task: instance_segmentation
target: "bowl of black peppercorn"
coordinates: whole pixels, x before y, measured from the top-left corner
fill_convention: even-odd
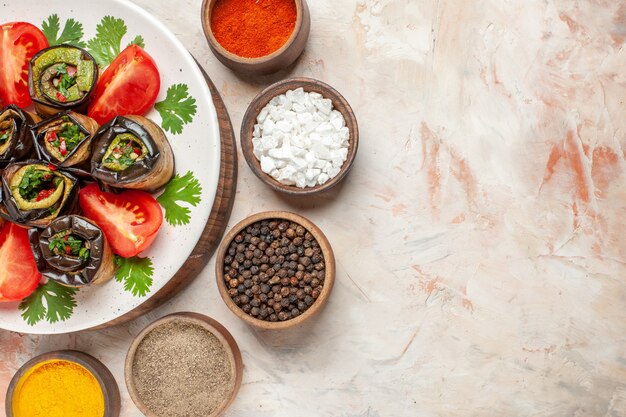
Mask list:
[[[335,260],[331,246],[322,231],[308,219],[294,213],[282,211],[270,211],[256,214],[246,218],[231,229],[224,239],[218,251],[216,263],[217,285],[222,298],[231,311],[248,324],[261,329],[276,330],[294,327],[317,314],[326,304],[335,280]]]

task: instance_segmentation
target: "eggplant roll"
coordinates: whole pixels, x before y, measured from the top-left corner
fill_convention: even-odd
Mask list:
[[[4,168],[9,163],[25,159],[31,156],[33,149],[33,144],[30,133],[31,127],[41,120],[37,115],[22,110],[14,105],[9,105],[0,112],[0,169]]]
[[[115,188],[134,189],[150,192],[154,192],[160,189],[170,181],[174,174],[174,156],[170,145],[162,129],[153,122],[142,116],[129,115],[124,117],[118,116],[100,129],[93,145],[94,152],[91,162],[91,174],[103,183]]]
[[[29,229],[29,238],[31,247],[39,272],[46,277],[66,286],[79,287],[91,284],[101,284],[112,278],[115,272],[114,254],[101,229],[89,219],[74,215],[61,217],[55,220],[44,230]]]
[[[43,50],[36,54],[29,63],[29,90],[36,107],[37,113],[43,116],[50,116],[65,110],[74,110],[85,114],[90,96],[96,85],[98,77],[98,67],[96,61],[89,53],[82,49],[71,45],[57,45]]]
[[[78,180],[72,175],[60,170],[54,165],[39,161],[31,160],[23,162],[14,163],[7,166],[2,173],[2,190],[0,194],[0,216],[21,225],[42,228],[46,227],[56,218],[65,215],[74,213],[78,207]]]
[[[70,111],[66,111],[42,122],[33,127],[32,134],[36,147],[39,159],[51,162],[61,167],[69,167],[79,165],[90,160],[91,156],[91,141],[100,126],[96,121],[86,116]]]

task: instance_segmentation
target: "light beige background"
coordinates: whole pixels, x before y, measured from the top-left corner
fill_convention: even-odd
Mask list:
[[[166,23],[204,66],[223,95],[237,131],[251,97],[273,81],[292,75],[313,76],[334,85],[352,104],[360,122],[362,143],[354,170],[340,189],[316,200],[296,201],[277,196],[255,178],[241,159],[239,163],[239,190],[230,224],[263,209],[291,209],[309,217],[327,233],[338,258],[338,280],[329,305],[316,322],[287,335],[256,333],[242,323],[221,303],[214,282],[213,261],[190,287],[168,305],[131,324],[104,331],[51,337],[27,336],[0,331],[0,390],[4,390],[16,369],[30,357],[53,349],[74,348],[93,354],[109,366],[121,384],[124,417],[140,416],[128,397],[123,381],[123,361],[131,339],[149,322],[172,311],[191,310],[211,315],[228,327],[240,344],[246,365],[242,390],[226,417],[577,416],[626,416],[626,153],[626,52],[626,1],[618,0],[310,0],[313,29],[306,52],[293,70],[265,78],[239,78],[219,64],[208,49],[199,22],[200,1],[135,0]]]

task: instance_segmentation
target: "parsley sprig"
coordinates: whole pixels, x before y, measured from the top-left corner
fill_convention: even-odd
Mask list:
[[[181,178],[178,173],[167,185],[164,192],[156,199],[165,210],[165,218],[167,222],[174,226],[188,224],[190,221],[190,209],[179,204],[180,201],[185,202],[194,207],[198,205],[201,200],[200,196],[203,188],[190,170]]]
[[[121,52],[121,45],[122,39],[126,34],[128,29],[123,19],[117,18],[110,16],[105,16],[96,27],[96,36],[87,42],[87,47],[92,56],[96,59],[97,63],[102,67],[109,65]],[[143,48],[145,43],[141,36],[136,36],[129,44],[136,44]]]
[[[182,134],[183,126],[191,122],[197,111],[196,100],[188,94],[188,86],[184,84],[176,84],[169,87],[167,91],[166,99],[155,104],[155,107],[161,116],[163,129],[169,131],[174,134]]]
[[[50,46],[65,44],[69,44],[83,48],[85,47],[85,43],[81,40],[83,36],[83,24],[69,17],[66,22],[60,36],[58,35],[60,28],[60,20],[58,14],[52,14],[42,24],[42,31],[46,37]]]
[[[116,281],[124,283],[124,290],[132,292],[133,295],[142,297],[149,293],[153,281],[152,277],[154,272],[153,264],[150,258],[133,257],[131,258],[123,258],[116,255],[115,262],[117,269],[115,276]]]
[[[64,286],[50,279],[46,284],[41,285],[29,296],[22,301],[19,305],[19,310],[22,311],[21,316],[28,324],[32,326],[45,318],[49,323],[54,323],[67,320],[71,316],[76,305],[75,296],[77,289]]]

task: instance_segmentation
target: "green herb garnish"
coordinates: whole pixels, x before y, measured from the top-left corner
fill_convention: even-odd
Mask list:
[[[74,308],[76,304],[74,297],[77,292],[76,288],[66,287],[50,279],[46,284],[41,285],[29,296],[20,303],[18,308],[22,311],[21,316],[30,326],[34,325],[45,318],[50,323],[54,323],[60,320],[64,321],[71,317]]]
[[[8,130],[1,133],[0,134],[0,145],[3,145],[10,137],[12,132],[9,130]]]
[[[65,44],[69,44],[83,48],[85,47],[85,43],[81,40],[83,36],[83,27],[81,23],[71,18],[67,19],[60,37],[58,35],[60,28],[60,20],[58,14],[54,14],[42,23],[42,31],[46,37],[50,46]]]
[[[127,32],[127,27],[124,20],[109,16],[105,16],[96,27],[96,36],[87,42],[87,47],[92,56],[96,59],[97,63],[102,67],[109,65],[121,52],[121,43],[122,39]],[[137,35],[130,44],[136,44],[143,47],[143,38]]]
[[[125,170],[136,162],[142,160],[146,155],[148,151],[145,145],[132,134],[125,133],[116,136],[105,153],[103,160],[103,166],[113,171],[120,172]]]
[[[84,247],[80,249],[78,256],[83,259],[88,260],[90,255],[90,251],[88,248]]]
[[[38,197],[40,191],[53,188],[53,184],[58,187],[58,181],[52,181],[55,177],[51,172],[43,170],[30,166],[22,178],[18,187],[19,191],[21,197],[28,201],[32,201]]]
[[[178,202],[185,202],[194,207],[198,205],[201,200],[200,196],[203,188],[190,170],[182,178],[177,174],[166,186],[164,192],[156,199],[165,210],[165,218],[167,222],[175,226],[190,223],[190,208],[181,206]]]
[[[127,46],[133,45],[133,44],[138,46],[142,48],[143,50],[145,47],[145,43],[143,38],[141,35],[137,35]]]
[[[88,260],[90,252],[86,245],[85,241],[70,234],[60,234],[50,240],[48,247],[49,249],[59,255],[72,255]]]
[[[71,77],[67,74],[62,74],[59,80],[58,89],[59,92],[64,96],[68,96],[69,94],[68,89],[75,85],[77,82],[76,76],[72,77]]]
[[[69,123],[63,125],[58,134],[58,137],[62,138],[65,142],[67,151],[70,152],[76,148],[81,141],[85,138],[85,134],[81,130],[79,126],[74,124]]]
[[[145,296],[149,292],[153,282],[152,278],[154,271],[153,265],[150,258],[139,258],[141,257],[123,258],[116,255],[115,262],[117,269],[115,276],[116,281],[124,283],[124,291],[130,291],[135,296]]]
[[[163,129],[169,131],[174,134],[182,134],[183,126],[191,122],[197,110],[196,102],[195,98],[189,96],[188,90],[188,86],[184,84],[177,84],[169,87],[167,91],[166,99],[155,104],[155,108],[161,116]]]

